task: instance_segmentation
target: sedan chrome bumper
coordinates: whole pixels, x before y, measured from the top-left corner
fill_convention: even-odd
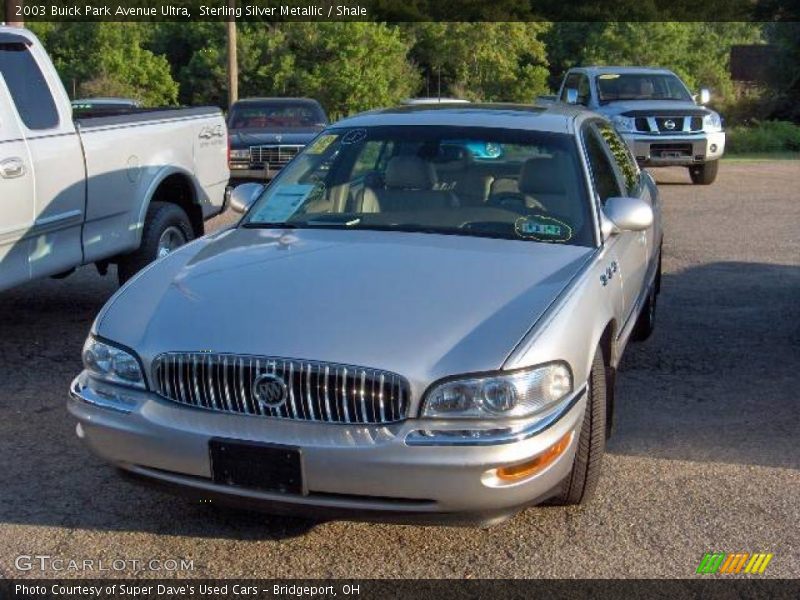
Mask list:
[[[83,373],[72,384],[68,409],[78,421],[77,432],[96,454],[136,477],[211,501],[321,518],[342,518],[370,520],[490,522],[553,496],[570,473],[585,405],[584,388],[565,401],[559,414],[523,435],[476,445],[409,445],[413,432],[423,430],[442,431],[464,429],[464,423],[414,419],[386,425],[353,425],[288,421],[252,416],[208,412],[171,403],[149,392],[125,390],[123,407],[110,407],[106,394]],[[208,444],[214,437],[298,447],[302,454],[303,494],[289,494],[214,483]],[[510,483],[493,476],[499,468],[528,461],[572,433],[569,444],[560,456],[532,476]]]

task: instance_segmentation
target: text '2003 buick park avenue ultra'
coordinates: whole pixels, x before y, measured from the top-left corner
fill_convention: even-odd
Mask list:
[[[645,338],[652,329],[660,266],[660,210],[654,181],[639,169],[607,120],[575,107],[443,106],[394,109],[354,116],[326,129],[264,190],[255,183],[237,188],[231,205],[247,213],[236,227],[194,241],[143,271],[111,299],[95,321],[83,352],[85,369],[73,383],[69,408],[79,422],[77,433],[98,454],[130,474],[211,499],[323,517],[496,521],[527,505],[549,499],[568,504],[585,501],[595,486],[611,417],[615,366],[629,337]]]

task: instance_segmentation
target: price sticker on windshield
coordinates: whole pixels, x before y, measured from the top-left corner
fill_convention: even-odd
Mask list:
[[[572,227],[565,222],[555,218],[541,215],[535,215],[519,218],[515,223],[515,232],[521,237],[538,241],[555,242],[563,243],[568,241],[573,237],[574,231]]]
[[[306,154],[321,154],[337,139],[338,135],[332,134],[327,134],[317,137],[306,150]]]

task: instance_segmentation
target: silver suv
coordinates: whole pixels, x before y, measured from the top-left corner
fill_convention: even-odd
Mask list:
[[[704,106],[709,100],[709,90],[701,89],[697,102],[681,79],[670,70],[639,67],[584,67],[571,69],[565,76],[558,97],[561,102],[583,105],[608,117],[628,144],[639,165],[650,167],[669,166],[687,166],[693,183],[708,185],[716,179],[719,161],[725,149],[725,136],[720,115]]]
[[[566,504],[582,503],[591,495],[599,475],[604,445],[612,421],[615,372],[629,338],[645,339],[652,331],[660,276],[661,223],[658,193],[651,177],[639,170],[607,119],[573,107],[444,105],[406,107],[354,116],[326,129],[266,187],[249,183],[234,190],[232,207],[246,213],[237,226],[183,246],[141,273],[110,300],[97,317],[83,351],[84,371],[73,381],[68,409],[78,421],[77,433],[93,451],[131,475],[209,499],[322,518],[469,520],[490,523],[547,498]]]

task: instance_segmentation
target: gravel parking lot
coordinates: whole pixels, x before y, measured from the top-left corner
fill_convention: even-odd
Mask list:
[[[800,306],[800,161],[724,162],[717,183],[709,187],[691,186],[685,169],[656,171],[665,205],[664,277],[656,332],[648,343],[629,346],[619,378],[615,434],[610,443],[597,498],[585,508],[536,507],[490,530],[290,520],[194,504],[122,481],[113,469],[90,455],[74,435],[74,424],[65,411],[66,387],[80,368],[80,349],[94,315],[115,289],[114,277],[101,278],[91,266],[64,280],[42,280],[0,295],[0,576],[98,576],[98,572],[16,571],[17,555],[49,555],[67,560],[192,559],[193,571],[144,573],[155,576],[237,577],[690,577],[706,551],[775,553],[765,576],[800,577]],[[102,575],[133,575],[133,567]]]

